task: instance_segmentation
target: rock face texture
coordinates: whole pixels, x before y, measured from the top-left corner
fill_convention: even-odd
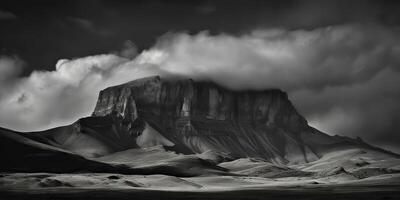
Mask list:
[[[209,82],[196,82],[190,79],[178,80],[165,80],[157,76],[137,80],[121,85],[108,88],[100,92],[97,104],[92,117],[112,119],[114,126],[123,131],[137,142],[133,146],[144,147],[158,145],[162,145],[183,153],[194,153],[215,152],[227,154],[235,158],[246,157],[252,157],[261,158],[275,163],[284,164],[306,163],[316,160],[331,150],[351,146],[365,146],[366,144],[352,139],[341,137],[331,137],[308,126],[307,122],[296,110],[289,100],[286,93],[276,89],[257,91],[233,91]]]

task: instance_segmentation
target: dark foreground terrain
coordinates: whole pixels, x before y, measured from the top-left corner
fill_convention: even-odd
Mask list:
[[[31,200],[70,199],[76,200],[81,199],[94,199],[98,200],[105,199],[141,199],[145,200],[164,199],[206,199],[210,200],[225,199],[233,200],[234,199],[242,200],[249,199],[295,199],[299,200],[306,199],[333,199],[337,200],[356,199],[394,199],[400,199],[400,185],[391,186],[351,186],[300,188],[296,187],[292,188],[284,188],[252,189],[228,191],[162,191],[154,190],[124,189],[97,190],[89,189],[55,189],[25,190],[13,190],[1,191],[0,195],[0,199],[5,200],[12,200],[27,199]]]

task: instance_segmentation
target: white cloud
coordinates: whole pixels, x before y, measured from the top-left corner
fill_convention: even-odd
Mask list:
[[[391,67],[393,63],[399,63],[398,48],[400,47],[398,34],[383,27],[352,25],[322,28],[309,31],[301,30],[290,31],[282,30],[259,30],[249,34],[237,37],[223,34],[211,37],[206,31],[196,35],[178,34],[167,36],[161,39],[155,47],[144,53],[141,57],[151,58],[153,64],[160,65],[164,71],[200,79],[210,79],[233,88],[257,88],[276,87],[288,90],[295,90],[304,88],[311,89],[322,89],[328,86],[347,85],[368,80],[384,68]]]
[[[105,72],[113,67],[127,61],[125,59],[111,55],[100,55],[82,58],[74,60],[61,60],[57,63],[55,71],[48,72],[46,71],[35,71],[28,77],[15,79],[12,85],[13,89],[7,91],[7,95],[3,95],[0,99],[0,118],[1,126],[9,127],[20,130],[32,130],[50,127],[75,120],[79,115],[86,116],[91,105],[88,101],[95,101],[97,95],[96,91],[108,85],[102,84]],[[2,87],[0,91],[5,91],[8,87]]]

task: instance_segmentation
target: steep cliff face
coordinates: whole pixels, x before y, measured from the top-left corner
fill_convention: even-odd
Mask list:
[[[108,88],[100,92],[99,97],[93,116],[98,117],[110,116],[119,120],[119,124],[127,130],[128,134],[135,138],[139,146],[163,145],[169,146],[185,153],[202,153],[208,151],[227,153],[234,157],[258,157],[278,163],[301,163],[315,160],[320,156],[303,139],[315,131],[308,126],[306,121],[296,110],[288,99],[287,94],[277,89],[258,91],[233,91],[208,82],[196,82],[188,79],[182,80],[164,80],[157,76],[133,81],[125,84]]]
[[[99,97],[93,116],[105,116],[113,113],[125,119],[133,120],[140,115],[145,115],[168,116],[176,118],[201,119],[207,119],[217,121],[233,121],[264,126],[280,126],[292,131],[298,131],[307,127],[307,123],[305,119],[299,115],[291,103],[288,99],[287,94],[277,89],[266,90],[262,91],[234,91],[222,88],[212,83],[206,82],[195,82],[189,79],[181,80],[162,80],[160,77],[156,76],[133,81],[122,85],[108,88],[100,92]]]

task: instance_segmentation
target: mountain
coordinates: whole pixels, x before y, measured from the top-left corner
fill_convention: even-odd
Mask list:
[[[323,133],[309,126],[306,120],[296,110],[288,98],[286,93],[278,89],[234,91],[209,82],[195,81],[188,79],[169,80],[155,76],[137,80],[124,84],[108,88],[100,92],[96,107],[93,113],[93,117],[109,117],[118,121],[116,127],[125,131],[136,139],[136,145],[143,147],[155,145],[164,145],[184,153],[222,152],[234,158],[252,157],[265,159],[274,163],[284,164],[305,163],[317,160],[329,152],[351,148],[364,148],[382,151],[367,144],[362,141],[338,136],[333,137]]]
[[[371,146],[359,139],[337,136],[330,136],[309,126],[305,118],[298,113],[288,98],[286,93],[277,89],[237,91],[222,87],[214,83],[205,81],[194,81],[190,79],[166,79],[155,76],[132,81],[121,85],[107,88],[101,91],[95,109],[90,117],[83,118],[72,124],[44,131],[22,133],[0,128],[0,139],[2,156],[7,157],[8,164],[1,164],[1,169],[11,171],[30,171],[23,167],[24,161],[20,158],[29,158],[31,163],[38,161],[44,161],[52,163],[62,171],[80,170],[95,171],[96,166],[107,171],[115,171],[121,173],[142,173],[149,174],[153,172],[186,176],[200,174],[189,169],[195,166],[205,173],[226,173],[228,168],[217,166],[218,163],[244,158],[258,159],[278,167],[287,166],[297,166],[312,170],[310,163],[317,163],[335,153],[356,150],[380,157],[399,158],[396,154]],[[34,171],[47,171],[41,164]],[[162,156],[163,164],[157,164]],[[132,161],[137,158],[140,162]]]

